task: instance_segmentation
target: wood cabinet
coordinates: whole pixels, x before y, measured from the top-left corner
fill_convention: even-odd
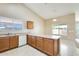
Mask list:
[[[34,47],[36,46],[36,37],[34,36],[28,35],[28,39],[27,40],[28,44],[29,44]]]
[[[9,37],[0,37],[0,52],[3,51],[7,50],[8,48],[9,50]]]
[[[45,49],[43,51],[49,55],[55,55],[53,54],[54,50],[53,52],[54,48],[53,44],[54,46],[53,41],[52,39],[44,38],[44,43],[43,41],[44,45],[43,48]]]
[[[36,48],[40,50],[43,50],[43,38],[41,37],[37,37],[36,44]]]
[[[31,45],[31,41],[32,39],[31,35],[27,35],[27,44]]]
[[[27,21],[27,29],[33,29],[33,21]]]
[[[8,36],[4,37],[0,37],[0,52],[2,52],[9,49],[13,48],[18,47],[19,39],[19,37],[17,36]]]
[[[54,40],[53,44],[54,42],[54,55],[58,55],[60,50],[60,49],[59,45],[60,47],[59,38],[58,40]]]
[[[9,39],[10,43],[9,41],[10,48],[13,48],[18,47],[19,39],[19,37],[17,36],[10,36]]]
[[[33,44],[30,44],[34,47],[36,47],[36,37],[34,36],[32,36],[32,40],[31,43]]]
[[[59,47],[60,49],[59,45],[60,47],[59,40],[60,39],[53,39],[42,37],[34,36],[30,35],[26,36],[28,37],[27,40],[28,40],[28,44],[41,51],[51,56],[55,56],[59,54]]]

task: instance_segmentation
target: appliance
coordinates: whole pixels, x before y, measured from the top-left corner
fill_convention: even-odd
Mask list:
[[[19,35],[19,46],[21,46],[26,45],[27,41],[26,43],[26,35]]]

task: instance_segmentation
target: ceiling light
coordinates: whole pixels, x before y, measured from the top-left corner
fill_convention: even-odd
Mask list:
[[[57,21],[57,19],[53,19],[53,21]]]

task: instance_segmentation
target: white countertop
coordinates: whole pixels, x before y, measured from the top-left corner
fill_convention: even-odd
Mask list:
[[[37,36],[46,38],[55,39],[60,39],[61,36],[55,35],[39,35],[35,34],[37,35],[33,34],[29,34],[27,35]]]
[[[14,36],[19,35],[17,36],[24,35],[28,35],[25,33],[10,33],[8,34],[0,34],[0,37],[5,37],[10,36]]]
[[[5,35],[0,35],[0,37],[4,37],[11,36],[17,36],[15,35],[7,35],[3,34]]]
[[[42,37],[46,38],[55,39],[60,39],[61,36],[55,35],[45,35],[33,34],[27,34],[29,35]],[[25,33],[10,33],[8,34],[4,34],[0,35],[0,37],[2,37],[13,36],[20,35],[18,36],[23,35],[28,35]]]

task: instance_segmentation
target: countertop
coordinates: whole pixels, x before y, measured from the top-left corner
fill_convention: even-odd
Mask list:
[[[6,34],[0,34],[0,37],[5,37],[10,36],[14,36],[18,35],[18,36],[22,35],[26,35],[26,33],[8,33]]]
[[[54,39],[58,40],[56,39],[60,39],[61,36],[55,35],[41,35],[35,34],[37,35],[33,34],[27,34],[29,35],[42,37],[47,38]]]
[[[61,36],[55,35],[45,35],[47,34],[43,35],[45,34],[41,35],[37,34],[32,34],[20,33],[9,33],[7,34],[0,34],[0,37],[5,37],[10,36],[14,36],[19,35],[17,36],[24,35],[29,35],[41,37],[53,39],[60,39]]]

